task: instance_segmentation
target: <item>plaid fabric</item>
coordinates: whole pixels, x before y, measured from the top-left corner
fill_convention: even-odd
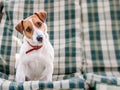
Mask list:
[[[4,0],[4,14],[1,22],[0,29],[1,30],[0,35],[0,72],[4,73],[5,74],[1,74],[0,85],[0,90],[12,90],[16,89],[21,90],[27,90],[48,89],[74,89],[78,89],[83,90],[85,86],[84,81],[85,80],[81,77],[81,70],[82,64],[81,66],[82,58],[82,54],[80,34],[81,34],[80,27],[80,9],[79,0],[29,0]],[[21,83],[17,83],[12,81],[7,81],[10,80],[14,80],[15,71],[14,66],[15,68],[15,54],[18,53],[22,42],[23,36],[14,29],[15,25],[21,20],[31,15],[35,12],[40,10],[44,10],[47,11],[47,21],[48,30],[50,41],[52,44],[54,48],[55,53],[54,68],[53,82],[47,82],[33,81]]]
[[[70,90],[68,89],[75,90],[84,90],[84,80],[79,78],[73,78],[75,79],[64,80],[58,81],[48,82],[34,81],[29,81],[22,83],[18,83],[9,81],[4,79],[0,79],[0,90],[68,90],[66,89]]]
[[[104,76],[93,74],[91,73],[92,74],[88,73],[90,74],[87,74],[87,78],[85,79],[87,79],[87,83],[89,83],[91,87],[94,87],[95,89],[96,90],[120,90],[120,77],[115,77],[111,76],[113,77],[109,76]],[[101,87],[102,87],[102,88],[101,89]]]
[[[0,44],[1,48],[1,57],[5,60],[8,65],[5,65],[1,64],[0,66],[0,70],[1,72],[5,72],[7,74],[14,74],[15,55],[19,50],[20,45],[20,41],[22,41],[23,36],[14,30],[14,26],[21,20],[31,15],[36,11],[44,10],[48,12],[47,18],[48,32],[50,36],[50,40],[54,48],[55,53],[54,68],[55,66],[54,73],[55,74],[57,75],[62,74],[68,74],[78,72],[80,72],[81,66],[81,60],[82,62],[81,53],[81,47],[80,42],[81,44],[80,35],[80,11],[79,0],[74,1],[72,0],[65,0],[67,1],[61,0],[47,0],[43,1],[35,0],[37,1],[31,0],[12,0],[8,1],[3,2],[5,3],[4,8],[5,6],[5,14],[1,23],[0,30],[1,28],[0,36],[1,34],[1,40]]]
[[[88,73],[86,78],[87,82],[86,80],[87,84],[89,84],[91,87],[95,87],[93,86],[97,84],[96,83],[100,84],[101,83],[108,85],[111,85],[120,86],[120,78],[119,77],[109,76],[95,75],[97,74]]]
[[[95,90],[104,90],[102,89],[107,90],[120,90],[120,86],[108,85],[107,85],[103,83],[96,83],[95,86]],[[101,89],[101,87],[102,87],[102,88]]]
[[[57,81],[55,76],[54,74],[53,81],[54,82],[50,82],[36,81],[29,81],[21,83],[17,83],[13,81],[12,81],[14,77],[12,76],[14,75],[9,75],[9,76],[3,73],[0,73],[0,90],[38,90],[38,89],[42,90],[40,89],[45,90],[84,90],[88,88],[86,85],[86,83],[82,76],[81,77],[80,73],[76,73],[67,75],[60,75],[56,77],[60,79],[58,80],[57,78]]]
[[[120,72],[119,74],[120,68],[120,0],[81,0],[82,19],[82,23],[84,42],[84,50],[85,58],[87,66],[86,72],[91,72],[101,75],[120,76]]]
[[[104,80],[106,84],[111,85],[118,84],[119,80],[118,77],[120,77],[120,0],[81,0],[81,5],[82,15],[82,24],[84,43],[84,52],[86,71],[84,72],[88,74],[85,75],[85,79],[86,77],[88,84],[89,82],[92,86],[96,83],[99,82],[103,83]]]

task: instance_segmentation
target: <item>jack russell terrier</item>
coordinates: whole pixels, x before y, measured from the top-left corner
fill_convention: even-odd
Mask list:
[[[16,70],[16,81],[18,82],[22,82],[30,80],[35,80],[48,81],[52,81],[53,67],[54,55],[54,51],[52,45],[50,44],[47,32],[47,26],[45,22],[46,21],[46,17],[47,13],[44,11],[39,11],[41,12],[36,12],[31,16],[19,22],[15,27],[15,29],[19,32],[24,35],[23,43],[20,50],[19,55],[19,57],[17,57],[15,66]]]

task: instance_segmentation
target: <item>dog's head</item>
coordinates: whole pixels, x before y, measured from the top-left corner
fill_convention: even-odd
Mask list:
[[[43,42],[46,37],[47,31],[47,27],[45,21],[46,21],[46,17],[47,13],[44,11],[39,11],[41,12],[36,12],[31,16],[25,19],[20,21],[15,27],[16,30],[25,36],[28,41],[35,44],[39,44],[43,43]]]

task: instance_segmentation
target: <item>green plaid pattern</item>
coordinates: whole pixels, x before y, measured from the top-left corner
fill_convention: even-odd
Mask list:
[[[120,0],[81,0],[82,19],[82,23],[84,42],[84,51],[87,69],[86,72],[91,72],[104,75],[120,75],[119,73],[120,69],[119,64],[120,66],[120,24],[119,26],[120,22]]]
[[[102,89],[107,90],[120,90],[120,86],[111,85],[107,85],[103,83],[96,83],[95,86],[95,90],[104,90]],[[102,87],[102,88],[101,89],[101,87]]]
[[[101,89],[105,90],[119,90],[120,88],[120,78],[116,77],[111,76],[113,77],[109,76],[104,76],[93,74],[91,73],[92,74],[88,73],[90,74],[87,74],[87,78],[85,79],[87,79],[87,83],[89,83],[91,87],[94,87],[95,89],[96,90],[103,90]],[[101,87],[102,87],[103,88],[101,88]]]
[[[81,35],[80,24],[80,9],[79,0],[29,0],[4,0],[4,13],[3,17],[1,21],[0,30],[1,30],[0,35],[0,72],[2,72],[0,76],[1,77],[0,82],[0,90],[12,90],[16,89],[21,90],[35,90],[40,89],[51,90],[56,89],[60,90],[64,89],[83,90],[85,89],[85,82],[83,78],[81,77],[82,61],[82,51],[80,35]],[[21,20],[31,15],[35,12],[40,10],[44,10],[47,11],[47,21],[48,30],[50,41],[52,44],[54,48],[55,53],[54,68],[53,82],[47,82],[33,81],[21,83],[12,82],[14,81],[15,69],[15,54],[18,53],[22,42],[23,36],[14,29],[15,25]],[[7,81],[9,80],[14,80],[12,81]]]
[[[50,36],[50,40],[54,48],[55,53],[54,68],[55,66],[54,73],[58,75],[61,74],[68,74],[78,72],[80,72],[82,59],[81,56],[81,47],[80,42],[81,44],[80,35],[80,25],[79,27],[80,21],[80,11],[79,0],[75,1],[71,0],[54,0],[47,0],[43,1],[35,0],[37,1],[31,0],[12,0],[10,1],[5,1],[5,13],[6,17],[3,18],[1,27],[0,27],[2,31],[0,32],[2,36],[2,40],[0,44],[1,46],[1,52],[2,58],[6,61],[8,65],[3,65],[2,63],[0,71],[9,74],[14,74],[14,69],[15,55],[19,50],[20,44],[19,46],[20,41],[22,41],[23,36],[14,30],[14,26],[21,20],[31,15],[35,12],[37,11],[44,10],[48,12],[47,18],[48,32]]]
[[[36,81],[28,81],[21,83],[17,83],[13,81],[12,82],[13,76],[14,75],[10,76],[5,75],[7,74],[1,73],[0,74],[0,90],[39,90],[37,89],[42,90],[84,90],[89,87],[86,86],[86,83],[82,76],[81,77],[80,73],[76,73],[67,75],[64,75],[60,76],[59,74],[59,80],[56,80],[56,78],[54,75],[53,82]],[[57,77],[58,79],[58,76]]]
[[[84,44],[84,53],[86,70],[85,71],[85,77],[88,83],[92,86],[97,83],[103,83],[107,85],[116,85],[120,82],[118,77],[120,77],[120,0],[81,0],[81,5],[82,15],[82,25]],[[111,90],[110,88],[109,90]]]
[[[106,76],[98,75],[90,73],[88,73],[86,78],[87,82],[86,80],[87,84],[89,84],[92,88],[95,84],[96,86],[96,83],[100,83],[98,84],[102,83],[104,84],[111,85],[120,86],[120,78],[119,77],[111,76]]]
[[[29,81],[21,83],[18,83],[10,81],[4,79],[0,79],[0,90],[78,90],[76,89],[80,90],[84,90],[84,81],[82,79],[78,78],[73,78],[75,79],[65,80],[58,81],[48,82],[34,81]]]

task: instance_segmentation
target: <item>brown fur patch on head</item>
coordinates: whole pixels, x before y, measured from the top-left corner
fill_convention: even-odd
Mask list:
[[[33,15],[32,20],[32,21],[35,26],[36,27],[41,30],[45,32],[46,29],[42,21],[35,15]]]
[[[23,34],[23,20],[19,22],[15,27],[16,30],[22,34]]]
[[[34,29],[32,25],[33,22],[34,26],[40,30],[44,31],[45,33],[46,28],[44,24],[43,23],[45,22],[47,13],[44,11],[39,11],[41,12],[36,12],[31,16],[21,21],[16,25],[15,29],[18,31],[22,34],[23,34],[23,31],[25,35],[29,38],[31,38],[34,32]],[[32,20],[32,24],[31,21],[30,20]]]
[[[43,23],[46,19],[47,13],[46,11],[41,11],[33,13],[37,16],[38,16],[38,17]]]
[[[23,28],[24,33],[28,38],[32,38],[33,32],[34,32],[32,24],[29,20],[27,20],[27,19],[23,21],[23,25],[24,29]]]

